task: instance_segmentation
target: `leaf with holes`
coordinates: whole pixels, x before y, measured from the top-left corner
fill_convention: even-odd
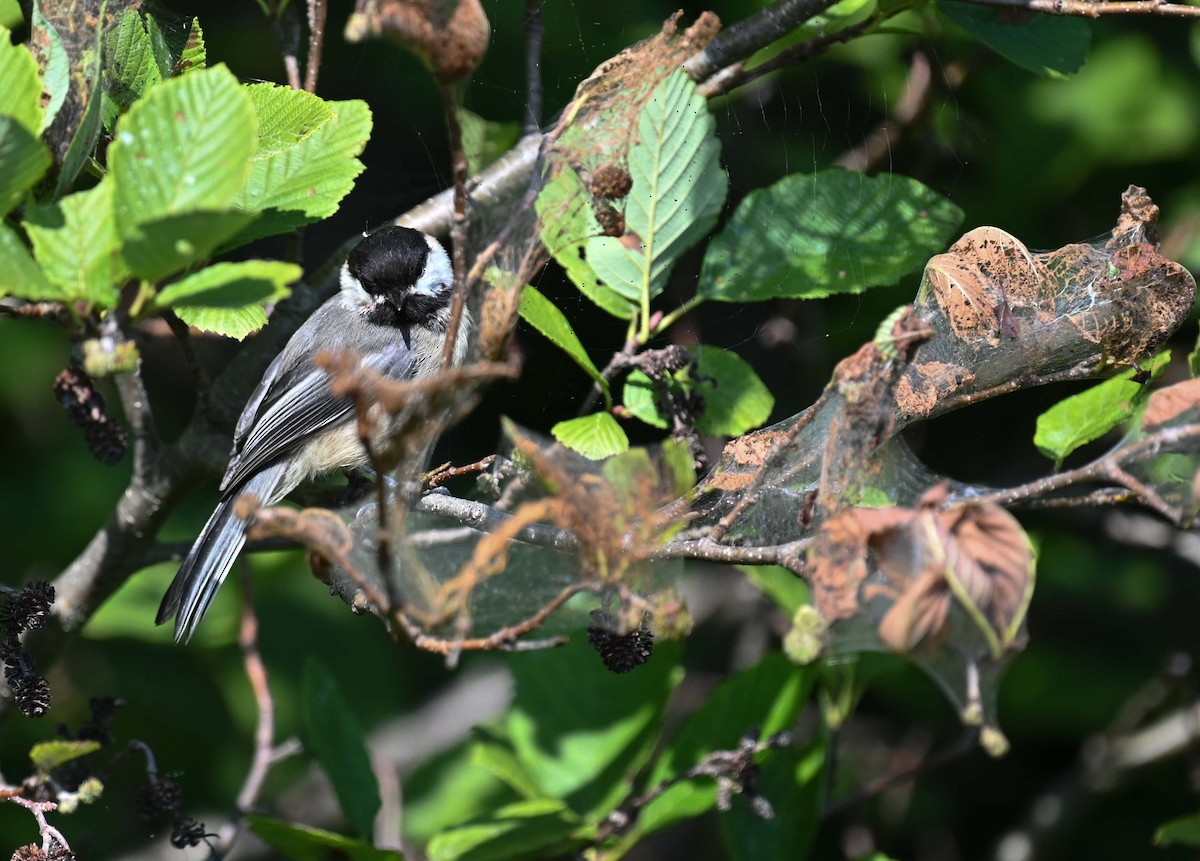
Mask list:
[[[725,227],[707,246],[697,294],[709,300],[730,302],[761,301],[772,298],[818,298],[835,294],[861,292],[871,287],[895,284],[904,276],[921,268],[931,255],[945,248],[964,215],[958,207],[916,180],[892,173],[873,177],[832,168],[813,174],[790,174],[769,187],[747,194]]]
[[[599,236],[587,242],[587,257],[597,276],[627,300],[644,303],[661,293],[671,269],[678,257],[712,228],[724,202],[728,181],[719,161],[720,147],[707,103],[688,76],[678,69],[657,86],[639,115],[635,139],[628,152],[628,166],[633,185],[626,199],[625,234],[621,237]]]

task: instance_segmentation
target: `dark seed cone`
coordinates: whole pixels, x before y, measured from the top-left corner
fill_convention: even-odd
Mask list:
[[[55,395],[73,423],[84,430],[85,440],[94,458],[107,465],[114,465],[123,458],[127,447],[127,435],[122,425],[110,415],[104,398],[96,388],[92,379],[81,367],[69,366],[60,373],[54,383]]]
[[[653,650],[653,634],[648,625],[648,618],[644,618],[640,626],[629,633],[622,635],[613,630],[609,616],[598,609],[591,614],[596,623],[588,627],[587,631],[589,642],[599,654],[606,668],[614,673],[625,674],[648,660]]]

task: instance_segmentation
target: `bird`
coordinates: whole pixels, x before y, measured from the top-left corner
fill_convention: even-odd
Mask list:
[[[293,335],[267,369],[236,423],[230,460],[220,486],[222,496],[163,597],[155,622],[160,625],[175,617],[174,641],[189,641],[245,543],[247,524],[235,514],[235,503],[242,494],[254,494],[265,506],[278,502],[302,482],[336,470],[366,469],[371,461],[360,438],[352,398],[333,395],[328,374],[314,363],[319,352],[349,352],[360,357],[361,364],[394,381],[427,379],[439,370],[450,321],[454,284],[450,259],[438,240],[416,229],[389,225],[367,235],[354,247],[339,272],[340,291],[321,305]],[[381,413],[371,445],[384,462],[394,463],[402,458],[389,417]],[[472,320],[464,307],[452,357],[456,365],[464,359]]]

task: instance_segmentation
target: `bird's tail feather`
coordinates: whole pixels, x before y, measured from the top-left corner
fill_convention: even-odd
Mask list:
[[[246,541],[245,522],[233,513],[237,498],[246,493],[254,494],[265,504],[272,504],[284,495],[279,486],[287,465],[281,463],[270,466],[252,477],[243,485],[223,497],[191,549],[163,598],[156,619],[156,624],[162,624],[175,615],[174,637],[176,641],[188,640],[203,617]]]

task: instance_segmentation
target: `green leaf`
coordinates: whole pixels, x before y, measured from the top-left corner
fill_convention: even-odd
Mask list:
[[[590,822],[608,813],[631,790],[631,779],[649,759],[661,730],[666,701],[683,674],[678,665],[681,648],[677,642],[658,642],[648,662],[627,675],[611,674],[583,637],[576,637],[559,649],[524,654],[510,664],[515,678],[515,696],[505,724],[509,742],[545,798],[559,799]]]
[[[351,861],[403,861],[403,854],[397,851],[377,848],[367,843],[324,830],[301,824],[285,822],[258,814],[250,813],[245,818],[251,832],[291,861],[326,861],[332,857],[347,858]]]
[[[816,668],[795,666],[778,653],[770,653],[759,664],[728,679],[687,720],[656,761],[645,783],[647,789],[687,772],[713,751],[735,749],[746,733],[757,729],[762,740],[793,725],[807,699],[815,679]],[[697,778],[689,782],[694,789],[685,797],[670,791],[648,805],[638,826],[640,834],[647,834],[713,807],[716,799],[715,783],[709,779]]]
[[[206,51],[202,29],[197,18],[193,18],[185,45],[178,60],[173,69],[174,74],[182,74],[190,70],[204,68],[207,62]]]
[[[1038,75],[1062,78],[1076,72],[1084,65],[1091,42],[1091,31],[1087,22],[1077,17],[1032,13],[1019,13],[950,0],[939,0],[938,7],[944,14],[978,40],[1016,65]]]
[[[790,727],[807,701],[816,677],[816,668],[795,666],[778,652],[770,652],[756,665],[729,678],[691,714],[657,760],[645,785],[650,787],[688,771],[713,751],[736,748],[741,739],[752,729],[757,730],[760,741]]]
[[[701,434],[736,437],[764,423],[769,417],[774,404],[773,395],[748,363],[732,352],[708,345],[697,345],[687,348],[696,360],[696,369],[679,372],[670,384],[699,395],[704,399],[705,406],[695,426]],[[655,402],[654,384],[644,372],[634,371],[627,378],[623,393],[623,403],[633,415],[650,425],[661,428],[668,428],[668,421],[660,412]]]
[[[230,207],[246,179],[256,139],[256,126],[253,105],[232,74],[222,65],[163,82],[138,101],[118,123],[114,142],[109,150],[109,165],[116,187],[114,203],[118,227],[123,236],[135,235],[138,227],[161,218],[204,210],[218,210]]]
[[[458,108],[458,117],[462,133],[462,145],[468,160],[470,174],[475,175],[513,147],[521,137],[521,127],[519,123],[490,121],[464,108]]]
[[[128,272],[123,263],[113,213],[113,182],[106,178],[90,190],[69,195],[53,206],[31,206],[26,214],[25,228],[32,242],[34,254],[49,279],[61,288],[67,299],[85,301],[107,309],[115,307],[119,299],[119,289]]]
[[[632,302],[660,294],[676,259],[713,227],[724,202],[728,180],[719,162],[719,145],[707,103],[688,76],[678,69],[657,86],[639,115],[635,141],[629,149],[628,164],[633,183],[625,205],[626,236],[620,237],[599,236],[587,241],[587,258],[598,276],[615,291]]]
[[[122,243],[122,256],[130,271],[142,278],[152,281],[159,281],[211,256],[222,244],[252,223],[256,217],[253,213],[219,209],[208,211],[196,211],[164,216],[132,227]]]
[[[756,566],[747,565],[738,567],[756,587],[773,600],[790,619],[799,607],[808,603],[810,599],[810,590],[806,582],[791,571],[778,565]]]
[[[90,740],[55,740],[35,744],[30,751],[30,759],[37,770],[44,773],[52,771],[74,760],[92,753],[100,749],[101,745],[98,741]]]
[[[172,76],[174,64],[171,49],[164,34],[153,15],[147,13],[145,17],[146,28],[152,56],[161,80]]]
[[[0,260],[4,261],[0,268],[0,295],[10,295],[20,298],[32,300],[60,300],[64,298],[61,289],[52,283],[34,261],[29,249],[21,240],[15,230],[5,223],[0,222]]]
[[[725,227],[707,246],[697,295],[710,300],[733,302],[760,301],[776,297],[817,298],[840,293],[857,293],[874,286],[895,284],[905,275],[921,268],[931,255],[944,248],[963,218],[962,210],[916,180],[889,172],[875,177],[832,168],[813,174],[790,174],[769,187],[747,194]]]
[[[361,836],[370,838],[381,803],[377,781],[372,769],[363,731],[330,672],[315,658],[309,657],[305,664],[303,682],[303,735],[306,749],[314,755],[331,782],[345,816]]]
[[[156,304],[161,307],[223,308],[232,309],[250,305],[262,305],[282,299],[289,294],[288,286],[303,275],[302,268],[293,264],[275,261],[251,260],[239,262],[227,262],[214,264],[162,288],[156,298]]]
[[[66,193],[95,150],[103,124],[103,112],[106,101],[104,97],[104,76],[101,69],[103,35],[102,28],[98,28],[93,47],[84,50],[77,64],[77,78],[87,86],[87,106],[64,155],[58,175],[53,195],[56,199]]]
[[[488,767],[476,763],[476,741],[468,740],[425,761],[404,777],[404,814],[402,822],[404,837],[415,844],[424,845],[435,835],[517,800],[510,789],[492,774]]]
[[[41,105],[42,85],[36,60],[24,45],[14,45],[11,40],[11,32],[6,28],[0,26],[0,81],[4,82],[0,89],[0,116],[10,116],[34,136],[39,135],[43,125],[44,112]]]
[[[543,244],[580,292],[603,310],[621,319],[630,320],[637,311],[637,305],[611,289],[599,279],[586,258],[586,246],[589,239],[600,235],[602,231],[593,214],[591,197],[577,173],[566,164],[560,164],[551,180],[541,189],[534,206],[542,223],[541,236]]]
[[[37,137],[13,117],[0,115],[0,216],[5,215],[21,203],[27,192],[43,175],[51,163],[50,153]]]
[[[188,326],[204,331],[239,340],[263,328],[269,322],[265,310],[256,304],[234,309],[194,307],[181,307],[175,310],[176,315]]]
[[[517,802],[500,808],[471,823],[443,832],[431,840],[426,850],[430,861],[503,861],[507,859],[528,859],[567,854],[574,842],[569,839],[579,825],[578,821],[561,802],[549,798]],[[559,851],[550,853],[551,847]]]
[[[229,247],[234,247],[259,238],[289,231],[332,215],[364,168],[357,156],[362,152],[372,128],[372,114],[364,101],[324,102],[333,116],[310,132],[310,122],[315,110],[307,104],[294,117],[288,131],[273,135],[272,140],[278,141],[289,133],[298,138],[298,143],[253,159],[250,175],[236,197],[237,208],[264,213],[248,230],[238,235]]]
[[[601,386],[607,396],[609,391],[607,382],[594,364],[565,316],[558,308],[531,285],[523,287],[519,310],[521,318],[570,356],[580,368]]]
[[[244,89],[252,101],[257,119],[258,142],[253,157],[254,162],[265,161],[299,144],[335,116],[333,107],[321,98],[305,91],[266,82],[250,85]]]
[[[122,14],[116,25],[108,34],[105,44],[105,80],[104,105],[102,109],[104,127],[114,129],[117,119],[152,88],[162,82],[163,76],[155,59],[150,37],[141,15],[136,9],[129,9]]]
[[[1198,338],[1196,345],[1188,355],[1188,366],[1192,377],[1200,376],[1200,338]]]
[[[24,18],[21,7],[18,0],[0,0],[0,27],[4,27],[10,30],[20,27],[24,23]]]
[[[1148,388],[1143,384],[1132,380],[1138,369],[1130,369],[1124,373],[1100,383],[1085,391],[1057,403],[1038,417],[1034,443],[1045,456],[1054,460],[1057,470],[1066,457],[1080,447],[1101,437],[1133,416],[1148,394]],[[1165,369],[1171,354],[1167,351],[1153,357],[1143,370],[1149,372],[1154,379]]]
[[[1200,847],[1200,814],[1173,819],[1156,829],[1154,836],[1154,845],[1162,847],[1176,845],[1194,848]]]
[[[759,794],[771,803],[775,816],[765,820],[754,812],[744,795],[736,795],[732,800],[732,810],[718,819],[724,843],[732,861],[801,861],[806,858],[820,827],[824,786],[821,778],[825,759],[825,746],[819,739],[806,750],[788,748],[772,751],[759,768],[757,787]]]
[[[45,94],[49,96],[39,130],[39,133],[50,126],[64,103],[70,87],[70,76],[69,59],[58,30],[40,12],[40,2],[33,2],[32,7],[32,31],[34,35],[30,44],[45,44],[44,52],[39,50],[42,73],[42,84]]]
[[[629,446],[628,436],[610,413],[602,412],[559,422],[551,428],[552,435],[565,446],[593,460],[599,460],[627,450]]]

